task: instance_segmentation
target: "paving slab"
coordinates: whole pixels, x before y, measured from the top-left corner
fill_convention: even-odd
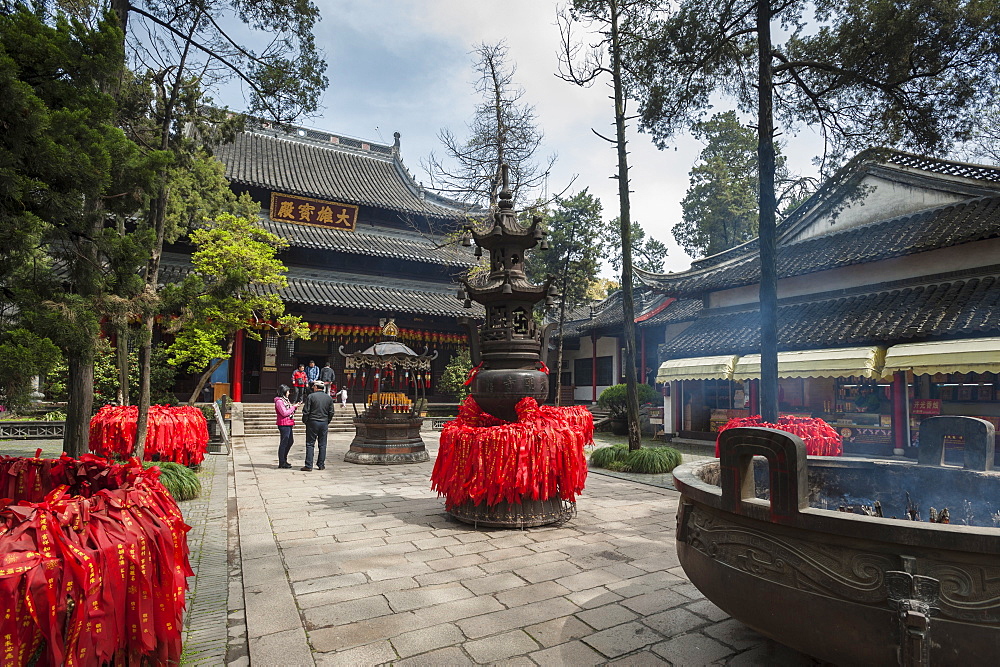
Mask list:
[[[226,484],[217,484],[228,503],[229,530],[213,543],[228,546],[227,577],[218,578],[226,602],[219,633],[205,610],[191,614],[189,648],[192,665],[215,646],[215,664],[240,665],[458,665],[721,664],[813,665],[810,659],[757,635],[707,601],[686,579],[673,551],[673,530],[678,494],[663,481],[591,472],[575,518],[565,525],[521,530],[479,530],[453,520],[428,484],[437,449],[434,433],[424,431],[431,461],[413,465],[371,466],[343,462],[352,434],[331,434],[326,471],[277,470],[275,463],[276,437],[235,438]],[[200,570],[197,584],[205,594],[213,588]],[[301,442],[290,452],[293,465],[302,459]],[[207,530],[198,548],[210,554]]]

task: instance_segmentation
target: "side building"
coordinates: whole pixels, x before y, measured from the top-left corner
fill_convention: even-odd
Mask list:
[[[424,347],[438,351],[429,378],[421,378],[431,398],[442,398],[436,384],[450,357],[467,344],[458,317],[482,317],[481,309],[467,310],[456,297],[455,277],[477,263],[472,251],[446,239],[446,233],[460,228],[467,216],[483,213],[425,191],[402,164],[398,132],[393,145],[384,145],[304,128],[276,129],[264,127],[238,134],[233,142],[215,149],[235,193],[246,192],[261,204],[260,225],[290,243],[278,256],[288,268],[288,287],[281,291],[288,313],[301,316],[313,330],[311,340],[289,340],[265,323],[260,323],[261,342],[238,334],[232,358],[213,376],[213,382],[229,384],[229,392],[236,402],[270,402],[279,384],[289,384],[296,365],[313,361],[320,367],[329,361],[340,384],[352,385],[339,347],[350,353],[378,341],[380,326],[392,318],[400,331],[399,339],[420,353]],[[187,271],[190,248],[178,244],[167,249],[162,265],[166,277]]]
[[[975,416],[1000,423],[1000,168],[935,159],[896,151],[874,150],[860,154],[778,226],[778,281],[779,409],[782,414],[822,417],[841,431],[847,454],[912,454],[921,419],[935,414]],[[665,297],[699,305],[688,319],[665,329],[656,381],[669,385],[665,431],[683,436],[710,439],[730,417],[758,414],[757,389],[760,373],[759,259],[757,240],[693,263],[688,271],[663,275],[637,272],[644,285]]]

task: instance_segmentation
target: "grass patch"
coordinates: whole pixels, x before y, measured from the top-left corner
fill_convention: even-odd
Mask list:
[[[618,444],[610,446],[602,447],[594,450],[590,457],[590,461],[591,465],[602,468],[610,468],[609,464],[615,461],[624,461],[627,457],[629,452],[627,444]]]
[[[634,451],[629,450],[627,444],[617,444],[597,449],[591,454],[590,464],[595,467],[622,472],[632,472],[650,474],[659,474],[671,472],[682,460],[681,452],[669,447],[641,448]]]
[[[188,467],[172,462],[145,462],[144,466],[148,468],[156,465],[160,470],[160,480],[176,501],[190,500],[198,497],[201,492],[201,483],[196,472]]]

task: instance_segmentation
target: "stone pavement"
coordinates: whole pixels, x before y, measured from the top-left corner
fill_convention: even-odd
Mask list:
[[[711,604],[687,581],[674,552],[674,516],[678,497],[667,476],[647,476],[591,471],[575,517],[563,526],[516,530],[478,530],[450,519],[429,485],[438,432],[423,431],[432,459],[430,463],[399,466],[362,466],[342,462],[351,437],[343,434],[331,438],[326,471],[277,470],[275,438],[236,438],[232,456],[208,456],[202,470],[203,496],[180,504],[188,523],[192,565],[182,664],[275,665],[461,665],[472,664],[551,665],[814,665],[813,660],[755,634]],[[58,442],[0,442],[0,452],[30,455],[41,445],[46,456],[58,456]],[[296,442],[291,460],[301,462],[304,443]],[[705,455],[706,449],[685,450],[685,461]]]
[[[243,588],[233,581],[229,594],[230,626],[245,624],[245,635],[230,633],[228,663],[260,665],[453,665],[475,664],[572,665],[605,664],[642,665],[811,665],[811,660],[752,632],[707,601],[686,579],[674,553],[674,516],[679,495],[673,490],[591,472],[575,518],[564,525],[523,530],[478,530],[452,520],[428,485],[438,433],[425,431],[432,462],[399,466],[361,466],[342,462],[351,436],[332,437],[325,471],[277,470],[276,438],[237,438],[232,458],[235,483],[230,500],[231,540],[238,536]],[[291,459],[300,464],[304,443],[296,442]],[[193,605],[191,627],[201,626]]]

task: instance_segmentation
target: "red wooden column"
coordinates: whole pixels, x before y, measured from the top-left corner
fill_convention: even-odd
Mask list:
[[[234,402],[242,402],[242,381],[244,354],[244,330],[239,330],[236,334],[234,345],[233,359],[231,372],[232,376],[231,397]]]
[[[597,393],[597,372],[596,368],[597,354],[596,348],[597,344],[597,339],[596,332],[592,331],[591,335],[592,349],[592,393],[593,395],[592,400],[595,404],[598,398]]]
[[[751,379],[749,382],[749,394],[748,407],[750,415],[760,415],[759,392],[759,379]]]
[[[895,450],[903,450],[908,445],[907,438],[908,428],[907,411],[907,404],[908,398],[907,394],[906,373],[902,371],[897,371],[893,373],[892,394],[892,423],[893,445]],[[896,453],[901,455],[901,451]]]

